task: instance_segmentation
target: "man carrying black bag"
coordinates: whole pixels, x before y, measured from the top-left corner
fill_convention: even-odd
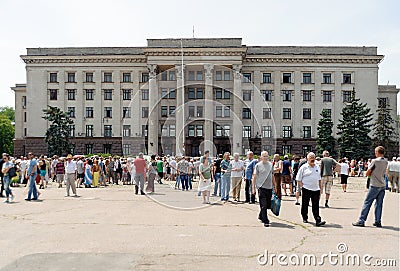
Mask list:
[[[264,150],[261,154],[261,161],[257,163],[255,167],[253,172],[252,183],[252,189],[254,196],[256,193],[256,188],[258,189],[260,208],[259,218],[266,228],[270,226],[270,222],[267,214],[267,210],[271,208],[271,204],[273,181],[273,173],[272,175],[273,168],[272,164],[273,163],[269,162],[268,152]]]

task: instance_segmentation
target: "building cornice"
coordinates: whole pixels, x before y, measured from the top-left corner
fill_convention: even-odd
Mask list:
[[[298,56],[289,55],[285,56],[246,56],[243,63],[335,63],[358,64],[379,64],[385,56],[380,55],[374,56],[333,56],[329,55],[321,56]]]
[[[139,56],[141,57],[136,56],[132,57],[133,56],[81,56],[83,57],[75,56],[32,56],[22,55],[21,57],[26,64],[41,64],[64,63],[146,63],[146,56]]]
[[[244,57],[246,53],[246,47],[240,48],[182,48],[184,49],[176,48],[144,48],[144,56],[181,56],[183,51],[183,56],[237,56]]]

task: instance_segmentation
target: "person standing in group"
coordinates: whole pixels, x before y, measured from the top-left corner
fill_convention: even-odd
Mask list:
[[[21,156],[20,169],[20,183],[23,184],[27,183],[27,181],[25,177],[26,175],[26,171],[28,167],[28,162],[26,158],[27,157]]]
[[[58,187],[58,188],[62,188],[62,184],[64,180],[65,172],[65,167],[64,162],[65,162],[64,158],[61,157],[57,159],[57,163],[55,166],[55,176],[52,177],[57,179]]]
[[[1,170],[0,171],[1,187],[0,193],[0,197],[4,197],[3,193],[4,189],[4,183],[3,179],[4,175]],[[2,159],[0,159],[0,168],[1,169],[4,163],[4,158],[6,154],[7,153],[3,153],[2,155]]]
[[[176,180],[176,162],[175,157],[171,157],[171,161],[169,162],[171,170],[171,175],[170,179],[172,182]]]
[[[293,188],[291,179],[292,169],[291,163],[287,154],[286,156],[285,154],[284,159],[282,162],[282,175],[281,173],[282,188],[285,194],[285,196],[288,196],[287,192],[287,188],[286,185],[289,184],[290,196],[294,196],[293,192]]]
[[[136,168],[134,164],[134,160],[132,158],[128,158],[131,159],[130,164],[130,168],[129,168],[131,180],[131,184],[136,186],[134,187],[136,188],[137,186],[135,180],[136,172]]]
[[[83,160],[84,158],[82,157],[77,159],[79,160],[77,162],[76,160],[77,172],[77,187],[80,188],[81,188],[81,185],[84,180],[85,174],[85,166]]]
[[[213,165],[212,160],[210,156],[210,151],[205,149],[204,156],[200,157],[200,159],[198,163],[199,167],[201,164],[203,164],[203,159],[207,159],[209,162],[210,167],[211,165],[212,174],[214,170],[213,167]],[[195,166],[195,163],[191,163],[191,170],[190,170],[193,176],[195,173],[196,175],[196,171],[200,170],[198,169],[200,168]],[[201,194],[200,190],[199,192],[198,190],[198,196],[202,195]],[[189,185],[191,188],[191,181],[189,181]],[[194,174],[193,173],[194,171]]]
[[[40,184],[39,189],[45,189],[46,184],[45,179],[47,173],[47,169],[46,163],[44,159],[44,158],[43,154],[40,158],[39,162],[40,176]]]
[[[93,178],[93,187],[97,188],[99,186],[100,172],[101,171],[100,168],[98,161],[98,159],[95,159],[93,165],[91,169]]]
[[[386,184],[385,185],[384,175],[386,171],[388,165],[388,161],[384,158],[385,150],[383,146],[379,146],[375,148],[375,153],[376,159],[373,159],[366,173],[367,176],[370,176],[370,185],[362,209],[361,214],[357,222],[352,223],[353,226],[364,227],[372,204],[375,200],[375,222],[372,226],[378,227],[382,227],[381,221],[382,215],[383,200],[384,200]]]
[[[239,160],[239,153],[234,153],[234,160],[231,161],[231,172],[232,190],[233,200],[237,202],[240,202],[240,194],[242,178],[243,176],[244,164],[242,160]]]
[[[271,208],[271,203],[273,183],[273,168],[272,164],[269,160],[268,151],[262,151],[260,157],[261,155],[261,161],[256,164],[254,168],[252,179],[252,194],[255,196],[257,190],[258,190],[260,209],[258,217],[266,228],[270,226],[270,222],[268,218],[267,210]]]
[[[296,180],[296,177],[298,173],[300,166],[300,159],[299,157],[295,157],[294,159],[293,168],[293,176],[292,180],[293,184],[292,185],[295,190],[295,192],[296,200],[295,205],[300,205],[299,201],[298,201],[300,194],[300,189]]]
[[[140,190],[141,195],[145,195],[144,189],[145,179],[147,171],[147,167],[146,160],[142,157],[144,156],[143,153],[139,153],[138,157],[134,160],[135,172],[135,184],[136,182],[135,189],[135,194],[139,194],[138,193],[139,188]]]
[[[157,168],[158,176],[157,181],[159,184],[163,184],[162,180],[164,175],[163,172],[163,166],[164,164],[161,158],[162,157],[158,157],[157,164]]]
[[[213,169],[214,171],[214,182],[215,180],[214,190],[212,195],[221,197],[221,166],[222,158],[223,158],[222,154],[219,154],[217,159],[215,160]]]
[[[340,169],[340,178],[343,191],[344,192],[348,191],[347,190],[347,183],[350,170],[348,163],[344,162],[341,158],[339,161]]]
[[[209,162],[209,159],[205,156],[203,156],[202,162],[199,167],[199,175],[200,177],[198,189],[201,192],[203,196],[203,204],[210,204],[210,199],[209,201],[210,196],[211,184],[211,180],[212,176],[211,171],[212,166]]]
[[[182,157],[180,161],[177,164],[177,170],[180,180],[182,186],[182,190],[183,192],[186,188],[186,191],[188,191],[188,180],[189,168],[189,164],[185,158],[186,157]],[[178,183],[178,187],[179,189],[179,185]]]
[[[155,178],[156,178],[158,173],[157,170],[157,166],[156,155],[151,155],[151,160],[148,166],[148,179],[147,183],[146,192],[154,193],[155,192],[154,185]]]
[[[282,171],[282,162],[280,159],[280,158],[279,154],[275,154],[273,158],[273,166],[274,172],[273,170],[274,178],[274,187],[275,193],[278,197],[280,200],[282,197],[281,187]]]
[[[330,157],[329,158],[329,153],[327,150],[323,151],[323,157],[321,160],[321,175],[322,179],[321,196],[325,190],[326,197],[325,204],[325,208],[329,208],[328,202],[329,202],[330,195],[331,191],[331,188],[333,184],[333,171],[336,166],[339,163],[334,159]]]
[[[85,165],[84,182],[85,188],[91,188],[93,182],[92,167],[93,163],[91,159],[87,159]]]
[[[76,190],[76,183],[75,183],[77,171],[77,162],[73,160],[73,158],[71,154],[68,154],[67,159],[67,160],[65,163],[65,171],[67,176],[66,179],[66,195],[64,196],[69,197],[70,195],[70,188],[71,188],[74,195],[76,198],[78,196]]]
[[[6,194],[6,198],[4,201],[4,203],[9,203],[9,202],[14,200],[14,195],[11,190],[10,186],[11,184],[11,180],[12,176],[10,176],[9,171],[10,169],[14,167],[14,165],[10,160],[10,156],[9,154],[5,154],[3,157],[4,161],[1,172],[3,173],[3,175],[4,189]]]
[[[27,198],[25,199],[26,201],[37,200],[39,195],[40,195],[37,190],[36,183],[35,179],[36,180],[38,164],[32,152],[29,152],[28,155],[28,159],[30,160],[29,165],[27,171],[27,177],[30,179],[28,180],[29,188]],[[30,197],[33,195],[33,198]]]
[[[107,170],[107,182],[110,184],[114,182],[115,182],[114,171],[114,165],[115,163],[112,157],[110,156],[108,161]]]
[[[301,189],[302,196],[302,200],[301,213],[304,223],[308,223],[308,207],[311,198],[312,206],[312,211],[317,227],[324,225],[326,222],[322,220],[319,214],[319,206],[320,192],[322,185],[320,170],[320,167],[315,164],[316,158],[314,153],[310,152],[307,156],[307,163],[301,166],[297,174],[296,179]]]
[[[54,155],[52,160],[51,163],[51,178],[53,182],[57,180],[56,173],[56,166],[58,162],[59,159],[57,155]]]
[[[229,196],[231,185],[231,172],[232,166],[230,162],[230,153],[225,151],[224,156],[224,160],[221,161],[221,175],[222,173],[221,180],[221,201],[227,202],[229,200]]]
[[[400,164],[396,161],[396,157],[394,157],[393,156],[392,161],[388,162],[387,172],[388,178],[388,182],[390,183],[390,187],[389,191],[394,192],[399,192],[399,186],[398,188],[399,180],[399,175],[398,164]]]
[[[364,173],[363,175],[364,169],[364,161],[362,157],[358,163],[358,177],[364,177]]]

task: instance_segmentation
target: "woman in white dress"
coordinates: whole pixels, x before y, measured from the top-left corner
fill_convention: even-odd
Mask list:
[[[210,204],[209,198],[212,184],[211,186],[211,166],[208,158],[204,156],[202,160],[202,162],[199,167],[199,173],[200,179],[198,189],[198,191],[202,193],[203,197],[203,204]]]

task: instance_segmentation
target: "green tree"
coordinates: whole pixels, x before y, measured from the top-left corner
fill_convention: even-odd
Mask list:
[[[324,109],[320,114],[322,118],[319,120],[317,130],[317,144],[316,148],[318,156],[323,154],[321,153],[325,150],[329,151],[329,152],[332,156],[336,156],[337,154],[335,147],[335,139],[332,134],[333,125],[334,125],[330,115],[328,111]]]
[[[4,115],[5,116],[13,122],[15,121],[15,111],[13,107],[5,106],[4,107],[0,107],[0,115]]]
[[[342,119],[339,120],[338,128],[339,132],[338,147],[340,157],[346,157],[350,159],[368,158],[371,154],[372,146],[372,141],[370,135],[372,124],[372,114],[366,104],[360,102],[360,99],[356,98],[354,87],[349,101],[347,103],[343,108],[341,113]]]
[[[14,126],[13,126],[11,121],[7,116],[0,114],[0,153],[6,153],[13,154],[13,148],[14,130]]]
[[[398,152],[397,132],[394,126],[395,122],[391,115],[391,111],[390,104],[384,99],[378,99],[378,109],[377,111],[378,115],[373,127],[374,132],[373,137],[373,146],[379,146],[379,145],[383,146],[388,157],[396,156]]]
[[[49,155],[63,155],[69,153],[71,148],[70,139],[70,126],[68,126],[73,124],[73,122],[69,117],[68,113],[62,111],[60,108],[56,107],[48,106],[48,109],[43,109],[44,115],[45,113],[44,119],[49,121],[50,125],[46,132],[46,136],[45,140],[48,146],[48,151]]]

